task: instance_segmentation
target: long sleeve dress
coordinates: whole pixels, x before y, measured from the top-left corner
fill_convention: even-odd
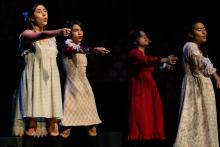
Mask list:
[[[183,49],[183,61],[185,72],[182,85],[180,110],[179,125],[176,140],[173,147],[219,147],[218,138],[217,118],[215,96],[213,86],[210,77],[216,70],[213,65],[208,58],[203,56],[199,49],[197,44],[191,42],[187,42]]]
[[[86,126],[93,125],[101,123],[101,121],[98,115],[97,109],[96,107],[95,98],[91,87],[86,75],[86,71],[87,63],[86,53],[88,53],[92,50],[88,48],[83,48],[82,45],[73,43],[72,39],[67,39],[64,46],[64,51],[63,62],[66,73],[66,78],[64,90],[64,100],[63,117],[61,123],[61,125],[66,126]]]
[[[132,49],[128,55],[129,61],[130,78],[129,83],[129,113],[128,136],[128,140],[152,140],[156,139],[161,140],[165,139],[164,130],[163,113],[161,100],[157,86],[152,76],[152,72],[154,71],[154,67],[160,64],[161,57],[154,57],[146,55],[141,51],[137,49]]]
[[[46,125],[45,122],[45,118],[56,118],[60,119],[62,116],[62,99],[59,72],[56,59],[57,57],[58,49],[57,51],[56,41],[54,37],[44,40],[34,41],[29,46],[25,45],[22,37],[20,37],[20,51],[23,57],[24,61],[24,68],[21,77],[20,83],[14,98],[14,102],[16,106],[14,120],[13,129],[13,133],[17,136],[23,136],[25,127],[24,120],[25,117],[33,117],[38,118],[36,134],[38,136],[43,136],[47,135]]]

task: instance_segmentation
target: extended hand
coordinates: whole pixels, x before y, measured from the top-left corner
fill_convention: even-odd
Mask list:
[[[103,56],[108,54],[109,53],[111,52],[103,47],[95,47],[94,50],[94,52],[101,54]]]
[[[174,55],[169,55],[168,58],[168,62],[166,63],[173,65],[175,65],[178,59],[179,58]]]
[[[72,30],[68,28],[64,28],[62,31],[62,35],[65,36],[69,36],[69,35],[71,31]]]

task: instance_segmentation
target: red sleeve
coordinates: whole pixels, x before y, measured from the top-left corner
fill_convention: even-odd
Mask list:
[[[87,54],[95,52],[93,51],[95,50],[91,47],[81,45],[77,45],[71,42],[66,41],[64,45],[64,47],[63,51],[65,55],[72,55],[74,53],[78,53]]]
[[[72,55],[72,54],[77,52],[77,50],[75,48],[71,47],[70,47],[66,44],[64,44],[64,46],[63,51],[65,55]]]
[[[131,64],[134,65],[139,66],[137,65],[141,66],[145,66],[147,67],[152,66],[156,66],[160,64],[161,62],[161,57],[157,57],[146,55],[144,53],[137,49],[134,49],[130,52],[128,57]]]

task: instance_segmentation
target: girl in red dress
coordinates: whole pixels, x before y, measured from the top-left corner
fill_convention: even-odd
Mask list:
[[[130,33],[130,35],[134,48],[130,51],[128,56],[130,77],[129,78],[129,113],[128,136],[128,140],[133,141],[156,140],[164,140],[165,138],[164,132],[163,117],[163,113],[161,100],[158,89],[152,75],[155,66],[168,63],[173,65],[176,64],[177,58],[173,54],[165,58],[149,56],[150,55],[145,54],[145,48],[149,45],[150,41],[149,39],[143,30],[135,30]]]

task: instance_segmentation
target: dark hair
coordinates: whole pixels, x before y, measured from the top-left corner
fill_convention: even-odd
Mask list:
[[[71,28],[75,25],[79,25],[81,28],[82,30],[83,28],[82,23],[77,19],[72,19],[71,21],[67,21],[65,25],[66,29],[67,28],[73,29]],[[69,37],[71,37],[70,34]]]
[[[31,15],[32,17],[36,9],[39,5],[41,5],[45,7],[46,6],[42,3],[35,3],[26,11],[25,11],[22,13],[24,18],[25,27],[28,29],[33,29],[33,28],[29,20],[29,18]]]
[[[65,27],[68,28],[73,29],[71,28],[75,25],[79,25],[82,29],[82,24],[79,20],[75,19],[74,19],[70,21],[67,21]]]
[[[139,37],[141,36],[140,31],[141,33],[142,29],[133,29],[135,30],[131,30],[128,35],[129,39],[130,43],[131,41],[131,46],[133,47],[137,47],[137,46],[136,42]]]
[[[199,48],[202,53],[204,57],[208,57],[207,46],[205,44],[201,44],[200,46],[199,44]]]
[[[188,26],[187,31],[187,41],[193,42],[194,41],[193,32],[194,34],[195,25],[198,23],[203,23],[203,22],[199,20],[196,20],[194,21]]]
[[[188,29],[187,34],[187,41],[192,42],[194,41],[193,33],[195,28],[195,26],[197,23],[201,23],[204,24],[203,21],[199,20],[194,20],[196,21],[193,21]],[[205,43],[202,44],[201,45],[200,43],[199,48],[202,53],[204,57],[208,57],[208,55]]]

